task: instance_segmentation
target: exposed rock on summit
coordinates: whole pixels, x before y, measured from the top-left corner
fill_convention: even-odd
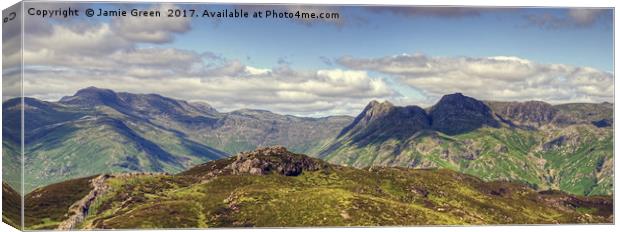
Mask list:
[[[225,169],[230,169],[233,175],[234,174],[266,175],[267,174],[275,173],[287,176],[295,176],[299,175],[304,171],[315,171],[327,169],[328,165],[325,162],[302,155],[295,154],[290,152],[285,148],[281,146],[268,147],[260,148],[254,151],[248,152],[243,152],[237,155],[235,161],[228,165]]]
[[[330,166],[327,162],[304,155],[292,153],[282,146],[273,146],[260,148],[253,151],[239,153],[235,156],[226,159],[211,161],[195,167],[185,172],[180,175],[186,175],[207,177],[211,177],[223,175],[260,175],[277,174],[287,176],[297,176],[301,174],[305,171],[325,171],[329,170]]]

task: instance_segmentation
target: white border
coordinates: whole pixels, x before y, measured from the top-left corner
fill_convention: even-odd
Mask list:
[[[483,0],[414,0],[410,1],[398,0],[358,0],[354,1],[334,0],[262,0],[217,0],[213,1],[179,0],[156,1],[140,0],[132,0],[136,2],[189,2],[196,3],[205,2],[228,3],[286,3],[297,4],[301,3],[312,4],[354,4],[377,5],[445,5],[468,6],[541,6],[574,7],[611,7],[615,8],[618,4],[617,1],[605,0],[549,0],[545,1],[537,0],[505,0],[501,1]],[[446,231],[446,230],[463,232],[480,231],[510,231],[547,232],[555,231],[570,232],[585,231],[589,232],[602,231],[617,231],[617,221],[615,218],[614,225],[574,225],[540,226],[480,226],[458,227],[400,227],[378,228],[311,228],[289,229],[251,229],[257,231],[280,231],[284,232],[313,231],[378,231],[391,232],[412,231],[431,232]],[[0,3],[0,8],[4,9],[18,2],[15,0],[2,0]],[[619,167],[619,158],[615,156],[620,149],[615,144],[617,139],[614,139],[614,156],[615,168]],[[3,223],[0,223],[0,231],[17,231],[17,230]],[[618,26],[618,18],[614,17],[614,45],[617,40],[616,34]],[[619,90],[614,88],[614,104],[618,102]],[[211,229],[213,230],[236,231],[248,231],[248,229]],[[614,185],[616,193],[619,185],[619,179],[616,176]],[[618,138],[619,131],[614,127],[614,138]],[[194,232],[198,230],[166,230],[171,231]],[[165,231],[163,230],[140,230],[138,231],[152,232]],[[618,65],[618,60],[614,59],[614,73],[615,69]],[[614,115],[618,115],[618,107],[614,107]],[[618,48],[614,46],[614,58]],[[86,1],[93,2],[92,0],[84,0]],[[70,0],[78,2],[82,1]]]

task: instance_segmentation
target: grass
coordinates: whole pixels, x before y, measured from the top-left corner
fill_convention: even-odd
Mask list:
[[[613,137],[611,129],[597,128],[591,125],[575,125],[542,131],[510,128],[482,128],[466,133],[453,136],[434,133],[425,133],[402,141],[382,140],[359,147],[350,141],[338,141],[343,145],[324,158],[331,163],[363,168],[373,166],[392,166],[426,168],[445,168],[473,175],[486,180],[508,180],[524,182],[532,187],[542,189],[559,189],[573,194],[584,195],[608,195],[612,193],[611,166],[601,168],[600,164],[613,159]],[[566,146],[542,150],[543,144],[563,135],[575,140]]]
[[[458,173],[447,169],[417,170],[402,168],[375,168],[369,171],[346,167],[334,166],[328,171],[303,172],[300,176],[285,176],[274,174],[262,176],[240,175],[224,175],[213,177],[205,182],[201,182],[200,172],[196,170],[178,176],[156,176],[124,178],[115,178],[108,181],[112,189],[93,206],[96,212],[89,214],[82,228],[179,228],[232,227],[363,226],[445,225],[486,224],[577,223],[586,222],[580,215],[589,214],[594,216],[588,222],[611,223],[610,214],[598,214],[598,209],[612,207],[585,197],[581,201],[571,202],[576,208],[559,207],[554,201],[567,194],[541,195],[526,185],[501,181],[487,182],[473,176]]]
[[[21,195],[16,191],[9,185],[3,181],[2,186],[3,193],[2,196],[2,221],[13,227],[17,228],[21,228]]]
[[[79,200],[88,194],[92,188],[89,181],[94,177],[86,177],[53,184],[33,191],[26,195],[24,202],[25,203],[24,214],[25,227],[28,229],[46,228],[47,229],[55,227],[62,221],[70,217],[67,214],[69,207],[75,202]]]

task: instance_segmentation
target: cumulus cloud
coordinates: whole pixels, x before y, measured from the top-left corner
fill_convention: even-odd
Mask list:
[[[158,44],[171,42],[176,34],[185,33],[191,29],[189,19],[181,17],[176,18],[120,17],[115,17],[109,22],[101,22],[70,18],[46,19],[39,17],[25,17],[25,23],[27,27],[24,37],[24,49],[44,55],[51,55],[48,53],[90,55],[100,54],[135,48],[137,43]],[[156,7],[163,13],[165,9],[175,7],[166,3]],[[84,7],[80,4],[77,8]]]
[[[102,73],[111,74],[129,74],[133,76],[155,78],[173,75],[187,75],[200,73],[205,69],[203,60],[214,60],[219,59],[215,54],[207,53],[200,53],[187,50],[171,48],[149,47],[149,44],[157,44],[171,41],[174,34],[183,33],[189,29],[189,21],[185,19],[150,19],[146,20],[142,17],[117,17],[108,22],[73,19],[42,20],[38,17],[26,17],[26,23],[31,28],[25,32],[23,56],[26,66],[40,66],[74,68],[89,70],[93,75]],[[157,5],[158,8],[173,7],[168,5]]]
[[[419,90],[430,97],[436,99],[442,95],[456,92],[460,92],[480,99],[520,101],[529,100],[541,100],[554,103],[575,102],[592,102],[613,101],[613,74],[587,67],[577,67],[560,64],[543,64],[516,57],[487,57],[483,58],[461,57],[431,57],[421,54],[403,54],[392,56],[369,59],[364,59],[349,57],[343,57],[338,60],[339,64],[351,69],[376,71],[391,75],[401,82]]]
[[[175,22],[170,24],[113,19],[107,22],[73,21],[54,23],[43,21],[32,21],[42,29],[28,31],[23,55],[25,62],[24,87],[26,96],[55,101],[64,96],[74,94],[77,90],[91,86],[136,93],[156,93],[180,99],[208,102],[219,110],[226,111],[244,108],[263,109],[281,113],[309,116],[322,116],[336,114],[356,114],[369,100],[390,97],[396,95],[382,79],[370,76],[367,72],[335,69],[298,71],[291,68],[289,63],[283,62],[274,67],[259,67],[246,64],[238,60],[226,58],[218,54],[148,45],[170,42],[174,35],[189,30],[189,24]]]
[[[114,30],[122,37],[130,41],[137,42],[160,43],[167,43],[172,41],[174,34],[185,33],[191,29],[190,22],[190,18],[186,17],[117,17],[112,20],[111,27]],[[165,13],[167,9],[174,9],[175,5],[164,3],[153,9]]]
[[[87,55],[99,54],[126,48],[130,48],[133,44],[119,37],[117,33],[113,32],[108,24],[75,23],[69,24],[48,24],[52,31],[47,35],[42,35],[34,33],[26,33],[24,40],[24,50],[35,51],[48,51],[51,53],[60,53],[66,55],[86,54]]]
[[[372,99],[413,103],[393,88],[400,83],[418,90],[433,99],[447,93],[460,92],[483,99],[502,100],[525,100],[536,99],[554,102],[611,100],[613,95],[613,75],[590,68],[554,64],[548,65],[514,57],[473,58],[469,57],[444,58],[421,55],[401,55],[370,59],[343,57],[337,60],[321,57],[324,62],[334,68],[318,70],[295,70],[284,59],[274,67],[259,67],[206,51],[202,52],[150,45],[171,42],[176,35],[190,30],[190,23],[184,19],[160,22],[150,20],[113,18],[109,21],[98,22],[74,20],[70,22],[54,23],[47,21],[34,21],[26,22],[34,25],[26,34],[23,56],[26,63],[24,86],[26,96],[56,101],[63,96],[70,95],[85,87],[92,86],[136,93],[156,93],[180,99],[208,102],[219,110],[228,111],[242,108],[265,109],[280,113],[310,116],[320,116],[340,114],[356,115]],[[476,15],[475,12],[447,12],[439,11],[428,11],[420,14],[435,14]],[[394,81],[374,76],[374,71],[391,75]],[[582,22],[587,22],[592,16],[576,15]],[[11,56],[4,55],[5,62],[11,61]]]
[[[298,72],[287,69],[265,69],[243,66],[246,71],[239,73],[233,73],[237,76],[180,76],[175,73],[168,78],[146,79],[136,74],[134,69],[116,73],[99,73],[94,76],[90,70],[76,69],[39,70],[32,68],[26,70],[24,86],[27,91],[25,95],[50,100],[56,100],[63,96],[72,94],[82,88],[89,86],[95,86],[136,93],[157,93],[167,96],[194,101],[202,101],[207,102],[222,111],[229,111],[243,108],[264,109],[280,113],[308,116],[322,116],[334,114],[344,114],[355,115],[369,100],[389,98],[395,94],[382,79],[370,77],[365,71],[351,71],[335,69]],[[149,74],[150,70],[146,69],[144,73]]]
[[[605,18],[610,18],[612,10],[608,9],[588,8],[570,8],[561,13],[560,15],[548,13],[534,14],[527,14],[525,17],[529,25],[537,26],[542,28],[549,29],[572,28],[585,28],[590,27]],[[611,20],[604,20],[607,22],[613,21]]]

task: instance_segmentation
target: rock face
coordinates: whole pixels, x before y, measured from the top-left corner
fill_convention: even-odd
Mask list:
[[[558,112],[551,104],[539,101],[528,101],[526,102],[489,102],[495,113],[505,120],[507,120],[517,125],[536,127],[552,122]]]
[[[247,174],[254,175],[265,175],[274,173],[286,176],[298,176],[304,171],[312,171],[325,170],[328,168],[328,164],[323,161],[305,156],[292,153],[281,146],[273,146],[271,147],[265,147],[249,152],[243,152],[237,155],[235,160],[224,168],[230,170],[231,173],[235,175]]]
[[[483,126],[499,127],[500,123],[493,117],[492,110],[484,103],[473,98],[465,96],[459,92],[454,94],[446,95],[441,98],[439,102],[432,107],[429,112],[432,128],[443,133],[451,135],[462,133],[474,130]]]

